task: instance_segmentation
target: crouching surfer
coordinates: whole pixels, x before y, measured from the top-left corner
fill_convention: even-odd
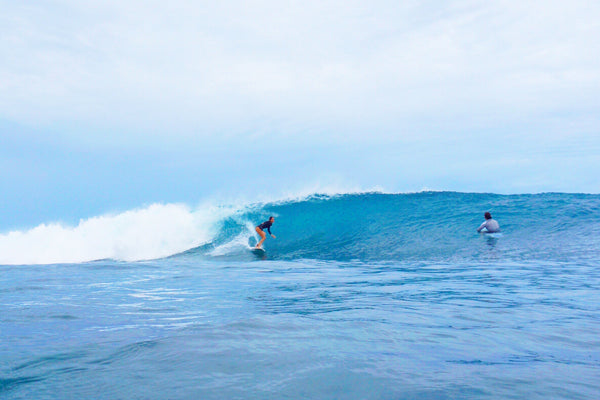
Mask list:
[[[484,217],[485,217],[485,221],[477,228],[477,232],[480,232],[485,229],[484,233],[493,233],[500,232],[500,227],[497,221],[493,219],[490,213],[491,212],[485,212]]]
[[[276,236],[272,234],[270,229],[274,221],[274,217],[272,216],[271,216],[268,221],[266,221],[255,227],[256,232],[261,236],[261,240],[257,243],[256,247],[257,249],[261,248],[262,245],[266,238],[266,235],[264,231],[266,229],[269,233],[275,240]]]

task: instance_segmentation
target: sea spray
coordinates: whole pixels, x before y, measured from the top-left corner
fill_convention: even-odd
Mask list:
[[[105,215],[81,220],[78,225],[72,227],[57,223],[40,225],[28,231],[14,231],[0,236],[0,264],[42,264],[83,262],[102,259],[133,261],[161,258],[199,246],[213,238],[217,223],[232,211],[225,208],[210,207],[193,210],[182,204],[154,204],[147,207],[112,215]]]

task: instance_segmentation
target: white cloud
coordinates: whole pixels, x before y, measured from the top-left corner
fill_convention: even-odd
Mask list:
[[[526,119],[530,122],[553,112],[571,115],[597,113],[599,105],[600,63],[595,55],[600,54],[600,3],[580,1],[519,2],[515,1],[397,2],[322,1],[318,2],[273,2],[109,1],[50,1],[34,3],[4,2],[0,26],[0,117],[22,123],[56,127],[79,126],[75,134],[93,141],[137,140],[141,131],[161,142],[182,134],[212,136],[217,132],[233,140],[251,129],[269,137],[302,132],[317,140],[360,139],[365,131],[377,131],[385,141],[391,133],[433,129],[462,121],[482,129],[502,122]]]

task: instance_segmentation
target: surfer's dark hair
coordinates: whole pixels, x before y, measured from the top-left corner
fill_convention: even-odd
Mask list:
[[[486,220],[487,219],[492,219],[492,217],[490,213],[491,212],[485,212],[484,216]]]
[[[269,218],[270,221],[270,219],[274,219],[273,215],[272,217],[271,215]]]

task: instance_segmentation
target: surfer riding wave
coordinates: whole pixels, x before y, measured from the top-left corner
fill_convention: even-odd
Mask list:
[[[268,221],[266,221],[255,227],[256,232],[261,236],[261,240],[257,243],[256,248],[260,249],[262,245],[266,238],[266,233],[265,235],[264,229],[267,229],[270,235],[271,235],[275,240],[276,236],[272,234],[270,229],[274,221],[274,217],[272,216],[271,216]]]

